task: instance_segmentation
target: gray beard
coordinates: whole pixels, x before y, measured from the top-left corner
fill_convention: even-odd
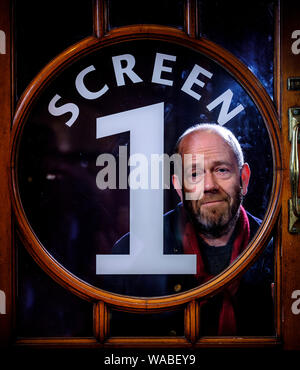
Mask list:
[[[240,213],[240,206],[242,203],[243,197],[240,190],[236,195],[233,205],[230,207],[228,202],[228,208],[227,213],[221,214],[218,218],[206,216],[201,215],[201,207],[197,214],[195,214],[192,208],[190,201],[184,201],[184,206],[197,232],[205,236],[210,239],[218,238],[223,236],[227,234],[235,225],[239,217]]]
[[[224,219],[223,215],[216,221],[204,222],[197,217],[193,216],[194,220],[193,222],[195,226],[197,232],[205,236],[210,239],[218,238],[223,236],[227,234],[235,225],[239,217],[240,213],[240,209],[239,207],[237,211],[225,224]]]

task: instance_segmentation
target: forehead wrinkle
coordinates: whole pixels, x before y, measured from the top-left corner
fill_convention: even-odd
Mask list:
[[[196,159],[196,154],[200,154],[204,156],[203,161],[204,159],[205,166],[214,166],[213,162],[222,160],[222,161],[226,160],[231,163],[232,168],[239,167],[238,161],[232,148],[222,136],[217,133],[207,130],[199,130],[186,135],[182,140],[179,147],[179,152],[181,156],[187,154],[192,155],[192,162]],[[213,143],[210,143],[210,139],[212,139]]]
[[[233,151],[229,144],[227,143],[223,137],[216,133],[207,130],[203,131],[196,131],[189,134],[184,137],[181,142],[179,147],[179,151],[181,155],[188,154],[204,154],[204,161],[206,156],[211,157],[209,156],[216,155],[220,156],[223,158],[227,153],[233,162],[237,162]],[[203,140],[203,136],[206,136],[208,139],[208,135],[214,138],[214,142],[212,144],[204,142],[206,143],[203,146],[203,141],[205,141],[205,137]]]

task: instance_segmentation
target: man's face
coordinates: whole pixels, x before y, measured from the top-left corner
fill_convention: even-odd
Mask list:
[[[192,160],[185,162],[183,171],[184,181],[183,189],[181,195],[185,208],[196,223],[199,231],[216,237],[225,233],[236,220],[243,195],[246,193],[243,189],[244,183],[241,187],[241,175],[236,158],[230,146],[226,143],[222,137],[215,133],[207,131],[196,131],[183,138],[179,148],[183,159],[186,154],[192,154]],[[197,154],[202,156],[202,165],[197,167],[197,162],[201,156],[197,156]],[[249,179],[248,176],[246,187]]]

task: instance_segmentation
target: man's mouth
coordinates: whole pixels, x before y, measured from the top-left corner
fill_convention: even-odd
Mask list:
[[[210,206],[217,205],[223,202],[226,202],[226,199],[212,199],[210,200],[206,200],[201,202],[201,206]]]

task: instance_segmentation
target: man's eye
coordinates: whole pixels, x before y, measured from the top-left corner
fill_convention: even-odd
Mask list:
[[[229,172],[231,171],[227,168],[220,168],[216,169],[216,171],[217,173],[223,175],[231,173]]]

